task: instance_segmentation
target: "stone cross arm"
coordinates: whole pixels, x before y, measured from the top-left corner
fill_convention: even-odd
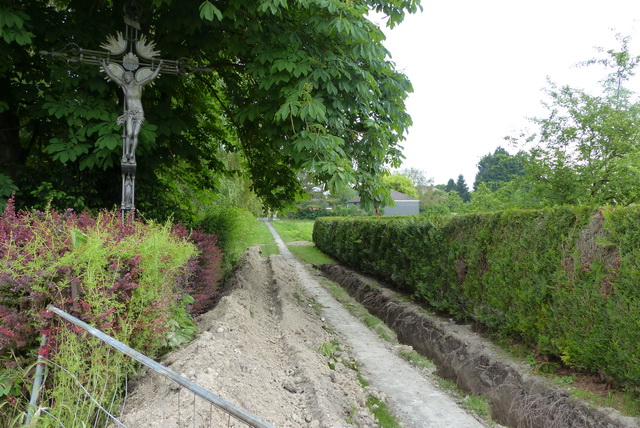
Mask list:
[[[81,48],[76,43],[70,43],[65,46],[62,51],[40,51],[40,54],[52,56],[63,60],[69,63],[79,63],[92,64],[102,66],[104,62],[109,63],[117,59],[122,55],[115,55],[109,52],[99,51]],[[155,69],[159,66],[161,74],[183,74],[188,72],[183,64],[184,60],[170,60],[155,58],[140,58],[139,66]]]

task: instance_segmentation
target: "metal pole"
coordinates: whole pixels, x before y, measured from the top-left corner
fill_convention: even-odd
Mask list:
[[[37,360],[36,371],[33,385],[31,395],[28,412],[25,421],[25,426],[29,426],[35,410],[37,406],[37,402],[39,394],[43,381],[44,377],[45,365],[42,355],[39,354]],[[41,338],[40,349],[44,348],[47,341],[47,337],[43,334]]]
[[[273,428],[272,426],[206,390],[175,372],[113,338],[103,333],[99,330],[68,314],[52,305],[49,305],[47,309],[86,331],[108,344],[160,374],[165,376],[198,395],[229,414],[246,423],[253,427],[260,428]]]

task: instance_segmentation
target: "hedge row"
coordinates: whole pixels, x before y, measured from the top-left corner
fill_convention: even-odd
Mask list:
[[[606,375],[624,385],[637,389],[640,380],[640,207],[614,208],[562,207],[544,210],[518,210],[431,219],[420,217],[364,218],[322,218],[315,223],[313,241],[325,253],[356,269],[376,276],[414,294],[434,309],[447,312],[457,319],[476,320],[500,336],[519,338],[542,353],[559,357],[569,366]]]

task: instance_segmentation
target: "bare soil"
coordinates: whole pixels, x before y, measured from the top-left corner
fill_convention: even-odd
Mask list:
[[[319,347],[338,339],[324,321],[314,302],[307,297],[289,263],[280,256],[260,257],[258,247],[248,250],[241,265],[227,285],[228,291],[215,308],[198,319],[200,334],[193,342],[166,357],[161,363],[227,401],[275,427],[346,427],[350,426],[373,427],[378,426],[366,405],[367,395],[382,396],[378,390],[361,386],[352,367],[353,359],[345,349],[334,354],[338,362],[318,352]],[[129,395],[126,410],[121,420],[127,427],[227,427],[228,417],[197,400],[194,413],[194,395],[154,373],[144,377]],[[245,426],[231,419],[231,426]]]

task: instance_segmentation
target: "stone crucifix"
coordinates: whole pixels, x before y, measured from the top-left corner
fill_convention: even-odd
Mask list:
[[[155,49],[155,42],[147,41],[145,36],[139,34],[140,26],[137,20],[124,16],[126,28],[125,35],[119,32],[114,36],[109,36],[101,46],[106,52],[83,49],[74,44],[67,45],[64,52],[52,52],[42,51],[41,53],[63,58],[68,62],[76,62],[100,65],[107,78],[119,85],[124,94],[124,112],[117,120],[118,125],[123,125],[121,169],[122,175],[122,194],[121,207],[123,218],[130,212],[135,210],[136,151],[139,135],[144,119],[144,111],[142,103],[142,87],[159,77],[160,73],[177,74],[181,72],[179,61],[158,59],[160,52]]]
[[[138,62],[134,54],[129,53],[123,62],[126,69],[116,63],[107,63],[106,60],[102,60],[102,71],[106,73],[109,79],[115,82],[122,88],[124,95],[124,114],[118,118],[117,123],[121,125],[125,125],[123,152],[123,161],[131,162],[135,162],[135,151],[141,126],[144,121],[144,112],[141,99],[142,93],[142,87],[158,76],[162,65],[162,59],[154,71],[150,68],[139,68]],[[134,71],[138,69],[134,75]]]
[[[134,48],[124,55],[121,66],[118,62],[112,62],[105,59],[101,59],[102,71],[113,81],[120,86],[124,94],[124,112],[117,120],[117,124],[124,125],[123,135],[121,167],[122,175],[122,199],[121,208],[124,216],[135,209],[135,174],[137,165],[135,156],[140,130],[144,120],[144,112],[142,104],[142,87],[159,76],[163,63],[162,59],[153,69],[153,60],[160,53],[154,50],[155,46],[154,42],[146,43],[146,38],[143,36],[132,44]],[[120,32],[116,37],[109,37],[107,43],[100,46],[117,56],[124,53],[129,45]],[[143,58],[152,62],[150,67],[141,66],[138,56],[132,51],[135,50]]]

